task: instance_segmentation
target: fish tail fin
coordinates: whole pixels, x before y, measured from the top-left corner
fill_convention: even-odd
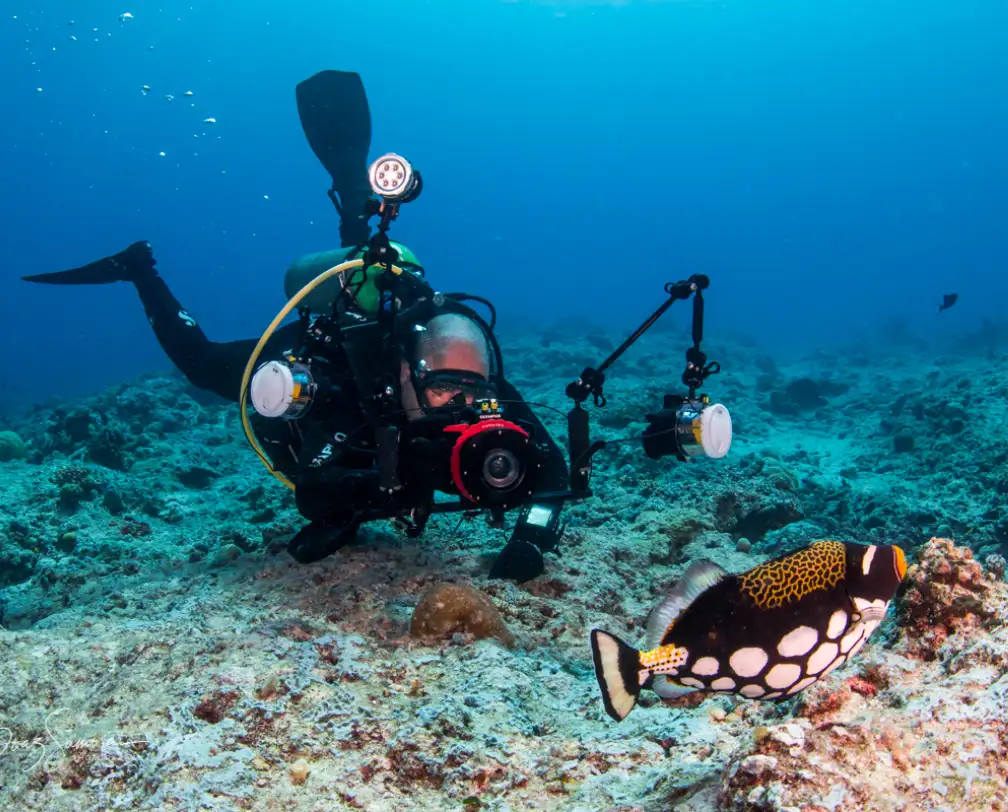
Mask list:
[[[639,676],[640,666],[640,652],[616,637],[599,629],[593,629],[591,633],[591,645],[596,676],[601,689],[603,701],[607,714],[616,721],[620,721],[628,715],[635,705],[641,690]]]

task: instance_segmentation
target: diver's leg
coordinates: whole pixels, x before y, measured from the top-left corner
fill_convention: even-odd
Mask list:
[[[212,344],[195,321],[185,310],[157,272],[150,244],[146,242],[136,242],[117,254],[103,258],[82,267],[60,272],[23,277],[27,281],[51,284],[104,284],[121,281],[133,283],[139,295],[146,315],[162,348],[182,374],[196,386],[208,389],[233,400],[236,393],[223,393],[212,385],[212,376],[207,375],[206,366]]]
[[[366,93],[359,75],[353,72],[324,70],[300,82],[296,87],[297,108],[304,132],[311,148],[332,179],[331,196],[340,216],[341,247],[363,246],[370,240],[369,203],[373,197],[368,176],[367,160],[372,134],[370,109]]]
[[[59,272],[22,277],[27,281],[51,284],[105,284],[120,281],[132,282],[139,295],[147,317],[162,348],[179,371],[196,387],[210,391],[230,401],[237,402],[244,368],[256,344],[256,338],[223,343],[212,342],[174,296],[155,268],[155,262],[149,242],[136,242],[123,251],[79,268]],[[292,324],[278,330],[264,350],[264,359],[277,344],[291,340],[299,325]]]

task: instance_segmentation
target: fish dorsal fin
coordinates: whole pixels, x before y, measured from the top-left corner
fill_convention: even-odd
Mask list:
[[[667,631],[692,602],[704,592],[722,580],[727,574],[723,568],[709,560],[703,559],[694,562],[686,569],[681,578],[649,616],[646,640],[646,649],[658,648]]]

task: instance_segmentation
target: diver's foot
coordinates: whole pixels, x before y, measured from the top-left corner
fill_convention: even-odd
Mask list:
[[[84,266],[64,271],[21,277],[26,281],[49,284],[106,284],[121,281],[135,282],[154,273],[155,263],[150,242],[140,241],[132,244],[121,252],[101,259]]]
[[[150,242],[144,241],[137,241],[118,254],[113,257],[118,260],[129,275],[129,279],[133,280],[140,276],[148,275],[155,267],[156,263]]]

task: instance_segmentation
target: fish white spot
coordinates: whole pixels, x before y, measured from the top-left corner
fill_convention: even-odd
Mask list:
[[[764,678],[765,682],[770,688],[777,689],[784,689],[794,684],[801,676],[801,667],[796,664],[777,664],[771,668]]]
[[[877,549],[876,545],[870,545],[864,553],[862,560],[862,569],[863,575],[868,575],[870,571],[871,565]]]
[[[801,680],[785,692],[789,695],[793,695],[803,690],[817,680],[818,677],[813,676],[811,677],[807,677]]]
[[[729,665],[738,676],[745,677],[753,677],[760,673],[768,661],[768,656],[763,649],[756,647],[748,647],[740,649],[733,653],[729,659]]]
[[[692,673],[703,676],[711,676],[717,674],[719,670],[719,664],[717,659],[709,656],[698,659],[691,669]]]
[[[779,697],[783,695],[783,691],[777,691],[765,695],[764,699],[774,699]]]
[[[837,639],[847,627],[848,617],[847,613],[842,608],[832,613],[829,621],[827,631],[827,637],[830,639]]]
[[[872,605],[872,602],[862,598],[858,597],[854,597],[853,600],[855,607],[860,614],[866,609]]]
[[[711,683],[711,688],[716,691],[731,691],[735,689],[736,683],[731,677],[722,677],[715,680]]]
[[[840,653],[847,654],[856,643],[863,638],[864,628],[864,624],[859,624],[853,628],[850,632],[841,639],[840,644]]]
[[[766,692],[762,686],[755,684],[748,684],[741,688],[740,693],[747,698],[755,698],[760,697]]]
[[[685,685],[701,689],[706,688],[705,684],[701,681],[691,677],[683,677],[678,681]]]
[[[831,662],[832,662],[838,653],[838,647],[836,643],[823,643],[819,647],[810,657],[806,665],[806,672],[809,674],[817,674]]]
[[[818,631],[810,626],[800,626],[783,637],[777,647],[778,653],[784,657],[793,657],[805,655],[813,648],[818,641]]]

